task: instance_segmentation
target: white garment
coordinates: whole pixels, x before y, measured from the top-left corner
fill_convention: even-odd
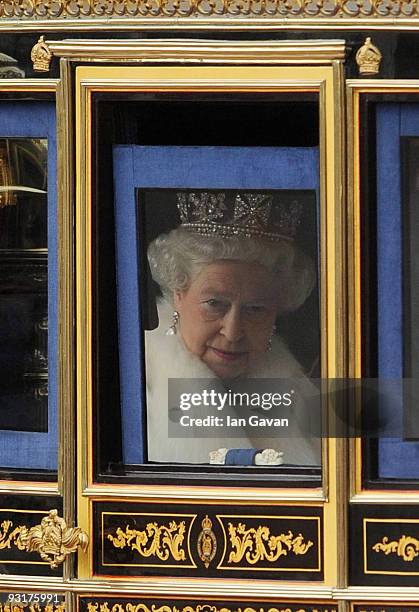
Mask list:
[[[215,379],[214,374],[201,360],[186,349],[179,334],[166,336],[167,329],[171,326],[173,309],[164,301],[158,305],[160,327],[145,334],[148,446],[148,461],[178,463],[209,463],[209,452],[221,448],[273,448],[284,453],[283,462],[299,465],[320,465],[320,440],[300,437],[249,438],[244,431],[244,436],[239,438],[171,438],[168,434],[168,379]],[[257,366],[247,373],[249,378],[280,378],[299,379],[310,385],[300,366],[279,337],[273,337],[271,350],[258,360]],[[197,381],[196,387],[190,392],[200,392],[203,388],[201,382]],[[225,389],[220,382],[220,388]]]

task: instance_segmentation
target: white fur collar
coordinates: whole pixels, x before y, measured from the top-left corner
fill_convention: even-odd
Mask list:
[[[168,336],[166,332],[172,322],[173,309],[168,303],[163,301],[158,304],[159,320],[159,328],[145,334],[148,438],[148,456],[150,461],[190,463],[208,463],[209,452],[221,447],[234,448],[273,448],[284,452],[284,462],[305,465],[319,464],[320,451],[318,441],[301,438],[262,439],[236,438],[222,438],[176,439],[168,437],[168,378],[207,379],[214,379],[214,374],[202,361],[187,350],[179,334]],[[249,378],[305,378],[302,369],[280,338],[274,337],[272,344],[272,351],[267,352],[261,358],[255,368],[248,374]],[[198,387],[193,391],[199,391],[201,384],[197,381]]]

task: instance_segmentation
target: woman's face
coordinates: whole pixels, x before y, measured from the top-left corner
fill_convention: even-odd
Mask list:
[[[199,358],[220,378],[233,378],[245,374],[249,369],[266,350],[271,335],[278,309],[278,296],[274,294],[276,285],[273,274],[260,264],[220,260],[204,267],[186,290],[176,293],[174,297],[175,308],[179,313],[179,327],[181,336],[188,350]]]

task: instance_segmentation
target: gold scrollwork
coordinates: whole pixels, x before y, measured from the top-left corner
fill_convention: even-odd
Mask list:
[[[301,533],[296,536],[290,531],[276,536],[271,534],[269,526],[261,526],[247,529],[246,524],[240,523],[236,526],[229,522],[228,529],[230,542],[233,549],[230,553],[228,563],[240,563],[244,556],[248,563],[252,565],[264,560],[271,562],[275,562],[280,556],[286,556],[291,552],[297,555],[305,555],[313,545],[311,539],[304,543],[304,538]]]
[[[217,547],[217,543],[215,535],[212,529],[212,523],[207,514],[202,523],[202,530],[198,536],[197,547],[198,553],[200,558],[204,563],[205,567],[208,568],[211,562],[214,558],[216,553]]]
[[[232,610],[228,608],[218,608],[213,605],[207,605],[185,606],[182,608],[177,608],[176,606],[166,605],[156,606],[154,603],[149,606],[143,603],[116,603],[111,605],[106,601],[102,603],[96,602],[87,602],[87,612],[232,612]]]
[[[236,612],[337,612],[337,608],[321,608],[323,607],[317,608],[312,607],[302,608],[298,608],[295,610],[288,608],[279,609],[277,608],[269,608],[265,610],[264,608],[259,608],[257,609],[249,607],[243,608],[238,607]]]
[[[224,607],[220,608],[214,605],[209,604],[187,605],[181,608],[171,605],[158,605],[133,602],[115,603],[111,604],[107,601],[102,602],[90,601],[87,604],[87,612],[233,612],[232,609]],[[250,607],[240,608],[242,607],[235,608],[236,612],[337,612],[337,608],[312,607],[304,608],[290,608],[262,607],[254,608]]]
[[[381,542],[377,542],[372,548],[375,552],[382,552],[386,555],[395,554],[403,559],[403,561],[409,562],[414,560],[419,554],[419,540],[413,537],[404,535],[398,540],[389,541],[389,537],[385,536],[383,537]]]
[[[168,527],[164,525],[159,526],[156,522],[148,523],[143,531],[132,529],[126,524],[125,531],[119,526],[116,530],[116,535],[108,534],[107,537],[112,543],[114,547],[122,549],[128,547],[137,552],[143,557],[147,557],[155,556],[164,561],[168,560],[170,554],[175,561],[183,561],[187,558],[185,551],[182,547],[186,530],[185,521],[171,521]]]
[[[26,533],[27,529],[25,526],[21,526],[15,527],[11,532],[10,530],[13,526],[13,522],[9,520],[5,520],[0,524],[1,529],[0,538],[0,550],[10,549],[13,543],[19,550],[25,550],[25,544],[21,538],[22,533]]]
[[[83,18],[105,17],[110,18],[154,17],[219,16],[288,17],[334,17],[338,18],[347,17],[358,18],[369,17],[382,18],[413,17],[419,15],[419,3],[415,0],[0,0],[0,20],[17,18],[26,19],[43,17],[48,19]],[[38,61],[42,71],[46,71],[50,61],[47,50],[43,49]]]
[[[65,606],[64,602],[59,603],[55,604],[45,604],[45,605],[37,603],[20,602],[18,603],[0,603],[0,612],[21,612],[25,611],[30,612],[65,612]]]
[[[26,526],[18,526],[13,529],[13,522],[9,520],[4,520],[0,526],[1,530],[0,535],[0,550],[10,549],[12,545],[16,546],[19,550],[29,552],[37,552],[41,555],[42,560],[49,563],[51,568],[55,568],[64,561],[67,555],[76,551],[79,546],[85,551],[88,544],[88,537],[86,533],[78,527],[72,528],[68,528],[64,519],[58,517],[58,510],[52,510],[41,520],[41,524],[30,528]]]
[[[67,527],[65,520],[58,516],[58,512],[54,509],[49,511],[48,515],[41,520],[41,524],[30,528],[23,527],[19,537],[27,552],[38,552],[43,560],[49,563],[51,568],[57,568],[65,559],[70,554],[76,551],[79,546],[85,552],[88,545],[88,536],[81,528],[77,527],[71,528]]]

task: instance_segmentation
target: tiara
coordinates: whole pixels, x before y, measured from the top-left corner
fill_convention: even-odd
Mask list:
[[[302,203],[290,192],[284,192],[273,195],[264,193],[248,192],[237,192],[183,191],[177,193],[177,205],[180,213],[181,223],[183,227],[204,235],[214,235],[224,237],[258,237],[273,241],[285,240],[293,240],[300,222],[303,208]]]

